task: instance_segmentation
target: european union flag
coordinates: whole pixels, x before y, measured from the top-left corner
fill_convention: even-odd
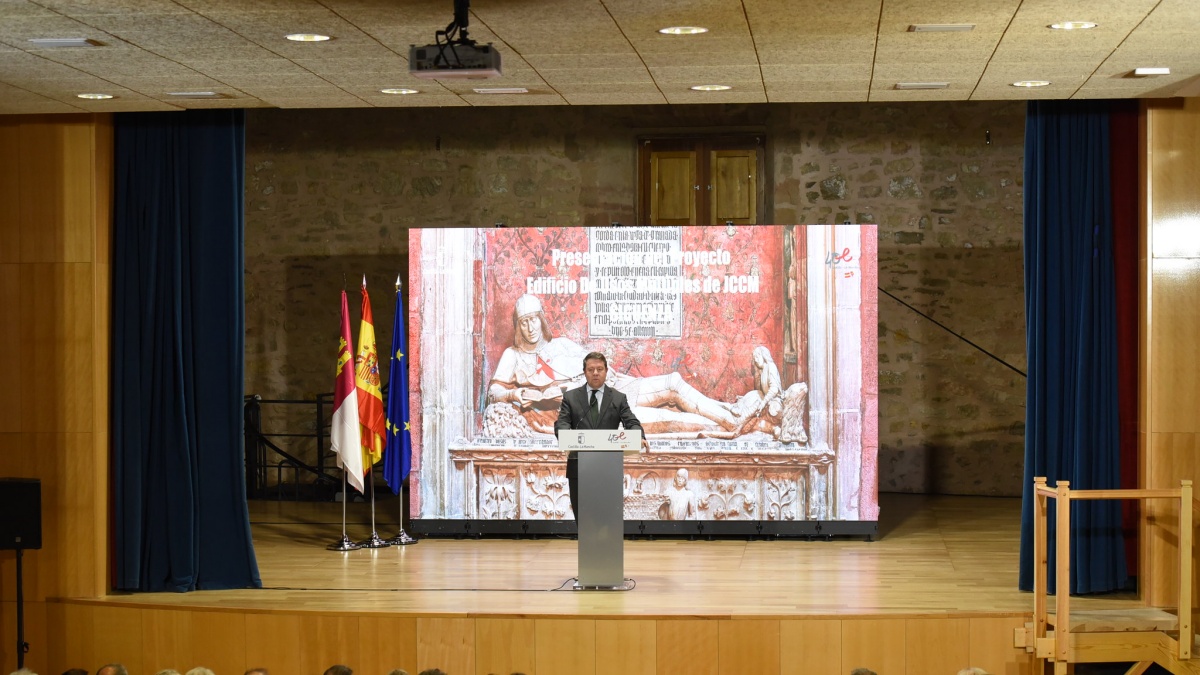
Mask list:
[[[396,304],[388,385],[386,446],[384,456],[384,479],[395,494],[399,494],[411,468],[411,438],[410,427],[407,345],[405,333],[405,317],[399,279],[397,279]]]

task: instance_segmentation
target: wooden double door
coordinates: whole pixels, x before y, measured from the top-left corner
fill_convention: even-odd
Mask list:
[[[763,191],[760,179],[763,173],[764,150],[762,135],[704,137],[644,138],[639,142],[639,224],[668,225],[756,224],[763,211]]]

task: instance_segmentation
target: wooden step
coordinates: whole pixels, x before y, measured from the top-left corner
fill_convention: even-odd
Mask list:
[[[1178,617],[1173,613],[1161,608],[1140,607],[1125,609],[1076,611],[1070,614],[1070,633],[1080,633],[1174,631],[1178,630]],[[1049,625],[1056,625],[1056,614],[1050,613],[1047,620]]]

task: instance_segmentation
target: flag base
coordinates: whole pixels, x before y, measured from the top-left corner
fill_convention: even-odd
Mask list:
[[[402,528],[401,528],[400,532],[394,537],[386,541],[388,544],[397,546],[414,544],[419,543],[419,540],[411,536]]]
[[[338,551],[349,551],[356,550],[363,547],[359,544],[351,541],[344,532],[340,540],[327,546],[327,550]]]
[[[370,537],[358,544],[361,547],[374,549],[387,547],[391,545],[388,541],[383,540],[377,533],[373,531],[370,536]]]

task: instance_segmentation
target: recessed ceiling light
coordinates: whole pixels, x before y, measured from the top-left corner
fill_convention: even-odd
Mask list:
[[[419,90],[408,88],[385,88],[380,90],[382,94],[399,95],[404,95],[420,93]]]
[[[318,34],[298,33],[285,35],[285,38],[291,41],[304,42],[316,42],[327,41],[331,39],[330,36]]]
[[[964,32],[973,30],[976,24],[913,24],[908,27],[908,32]]]
[[[900,90],[920,90],[945,89],[949,87],[949,82],[901,82],[895,84],[895,89]]]
[[[658,32],[663,34],[672,35],[690,35],[706,33],[709,29],[697,26],[672,26],[659,29]]]
[[[1066,30],[1089,29],[1097,27],[1097,23],[1086,21],[1066,21],[1049,25],[1050,28],[1058,30]]]
[[[507,88],[499,87],[493,88],[474,88],[473,91],[478,94],[525,94],[530,92],[526,87],[509,87]]]
[[[109,94],[99,93],[81,93],[76,95],[78,98],[92,100],[105,100],[114,98],[114,96]]]
[[[1051,82],[1043,80],[1023,80],[1023,81],[1012,82],[1012,86],[1018,87],[1029,88],[1042,87],[1050,85]]]
[[[728,85],[714,84],[706,84],[702,85],[697,85],[689,87],[691,90],[704,92],[725,91],[732,89],[732,87]]]
[[[79,37],[80,38],[34,38],[27,41],[33,44],[33,46],[41,48],[91,47],[98,46],[102,46],[101,42],[92,39]]]
[[[1137,67],[1133,72],[1134,75],[1140,77],[1152,76],[1169,75],[1171,71],[1169,67]]]
[[[192,92],[168,92],[167,95],[172,97],[196,99],[220,99],[227,98],[226,94],[210,91],[194,91]]]

